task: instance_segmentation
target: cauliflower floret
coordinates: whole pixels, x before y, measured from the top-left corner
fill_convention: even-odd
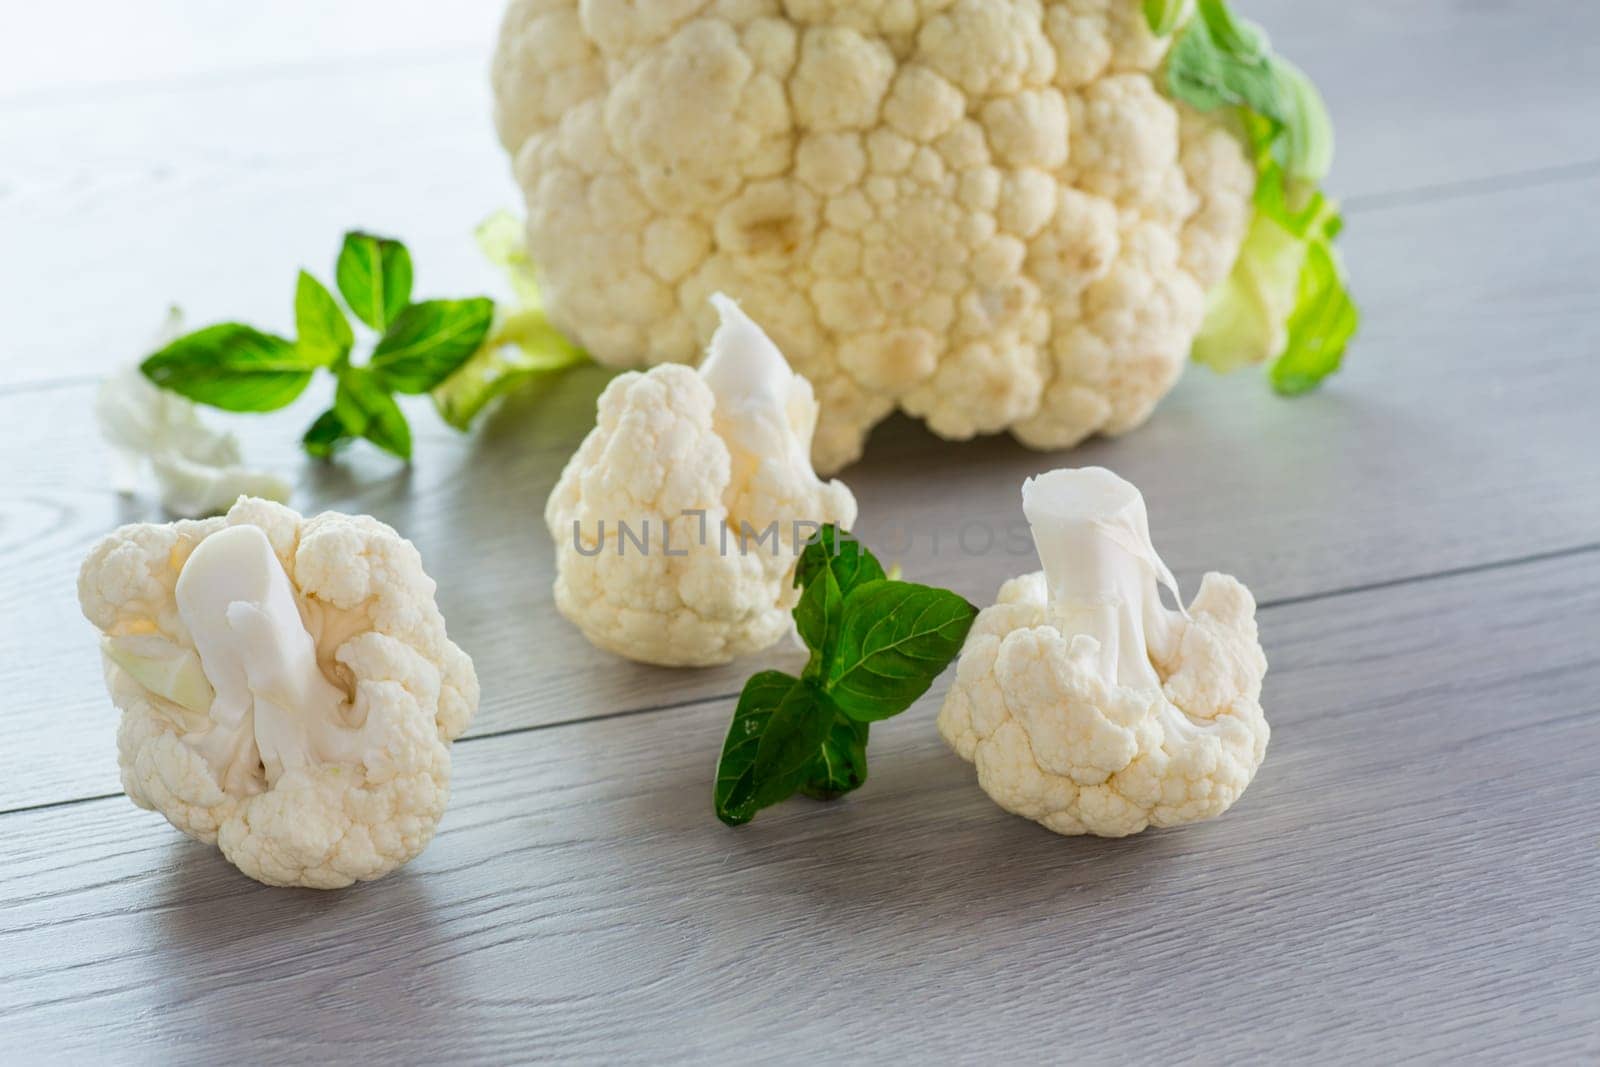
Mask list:
[[[1242,795],[1264,756],[1270,733],[1259,700],[1267,665],[1254,620],[1255,604],[1248,590],[1231,576],[1209,573],[1186,613],[1161,605],[1158,584],[1177,589],[1150,542],[1143,501],[1134,487],[1101,468],[1055,471],[1024,485],[1024,504],[1045,569],[1003,585],[996,604],[979,614],[961,654],[956,679],[937,720],[940,732],[959,755],[976,764],[980,785],[1001,807],[1061,833],[1116,837],[1217,816]]]
[[[807,380],[791,371],[775,344],[731,300],[719,294],[712,299],[723,321],[698,372],[674,364],[621,375],[601,394],[597,424],[568,463],[546,506],[546,521],[557,546],[556,607],[597,646],[634,660],[669,666],[707,666],[767,648],[785,634],[798,593],[792,581],[797,552],[822,524],[850,527],[856,517],[856,501],[843,483],[818,480],[808,459],[818,406]]]
[[[512,0],[493,67],[497,127],[526,196],[529,244],[552,320],[603,363],[624,368],[692,360],[713,326],[701,308],[716,289],[737,296],[814,386],[822,408],[812,453],[818,471],[832,472],[858,457],[870,427],[899,407],[950,439],[1008,430],[1030,446],[1055,449],[1138,426],[1177,379],[1205,314],[1205,296],[1227,276],[1249,225],[1256,172],[1225,118],[1201,115],[1158,90],[1157,72],[1170,42],[1150,33],[1139,0],[791,0],[775,3]]]
[[[478,704],[478,682],[470,658],[449,640],[417,550],[390,528],[368,517],[327,513],[308,519],[269,501],[244,498],[220,519],[125,526],[98,543],[80,569],[79,596],[84,615],[101,631],[108,690],[123,713],[118,740],[123,787],[135,805],[162,813],[178,830],[218,847],[246,875],[271,885],[335,888],[381,877],[413,858],[427,845],[446,807],[450,774],[449,743],[465,729]]]

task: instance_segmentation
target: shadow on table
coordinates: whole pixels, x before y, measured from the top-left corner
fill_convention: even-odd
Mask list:
[[[435,886],[404,868],[384,879],[334,892],[270,887],[251,882],[210,847],[185,839],[175,844],[155,902],[144,916],[149,943],[138,968],[144,972],[147,1017],[166,1038],[272,1042],[290,1036],[334,1041],[342,1034],[376,1036],[392,1025],[391,1037],[407,1032],[426,1034],[445,1019],[454,966],[436,915]]]

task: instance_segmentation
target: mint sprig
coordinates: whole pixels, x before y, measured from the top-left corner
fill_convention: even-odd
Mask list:
[[[751,677],[741,694],[720,757],[713,794],[716,816],[730,827],[748,822],[760,810],[800,793],[818,800],[832,800],[861,786],[867,778],[866,752],[871,724],[903,712],[922,696],[960,651],[978,609],[950,591],[887,578],[879,561],[859,543],[828,525],[804,550],[796,567],[796,584],[804,591],[794,611],[796,628],[812,655],[800,678],[772,669]]]
[[[236,412],[260,413],[278,410],[297,400],[320,369],[332,374],[337,382],[334,405],[319,415],[302,437],[302,446],[311,457],[326,459],[354,440],[363,439],[406,461],[412,456],[412,434],[394,394],[427,394],[451,376],[483,346],[494,322],[495,304],[488,298],[412,301],[413,267],[409,252],[401,241],[356,231],[345,235],[334,273],[345,308],[318,278],[303,269],[297,277],[294,305],[297,338],[292,341],[237,323],[216,324],[177,339],[143,361],[141,371],[155,384],[198,403]],[[351,361],[357,338],[345,309],[377,335],[370,359],[359,365]]]

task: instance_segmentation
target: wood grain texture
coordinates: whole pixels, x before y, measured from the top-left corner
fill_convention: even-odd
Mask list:
[[[1018,488],[1025,477],[1061,464],[1106,463],[1145,489],[1159,547],[1191,592],[1205,569],[1235,573],[1268,601],[1600,542],[1600,434],[1594,397],[1600,393],[1600,306],[1590,282],[1600,271],[1600,179],[1373,211],[1351,231],[1350,250],[1366,304],[1367,324],[1343,375],[1317,396],[1286,402],[1249,373],[1222,380],[1196,368],[1139,433],[1053,457],[1001,440],[941,443],[905,421],[883,427],[864,462],[844,474],[862,503],[863,536],[914,574],[987,603],[1002,580],[1038,564],[1006,550],[1005,526],[1020,521]],[[565,380],[553,394],[513,404],[474,438],[445,431],[424,405],[413,405],[419,457],[410,471],[362,449],[334,468],[304,462],[296,453],[298,433],[320,407],[320,394],[266,420],[236,419],[257,461],[295,472],[301,510],[361,510],[392,523],[421,547],[455,639],[475,656],[486,690],[476,734],[733,693],[762,662],[795,659],[786,649],[721,670],[675,673],[628,664],[593,649],[552,610],[553,545],[542,523],[543,500],[589,424],[603,374],[588,371]],[[59,431],[84,419],[93,389],[76,386],[0,396],[0,421],[11,427],[0,471],[0,549],[13,564],[0,572],[0,598],[34,608],[0,618],[0,639],[34,654],[0,659],[0,690],[10,694],[11,713],[0,717],[0,810],[117,791],[113,715],[102,690],[92,632],[77,614],[74,585],[78,564],[94,540],[122,521],[161,518],[154,510],[107,493],[103,451],[86,430]],[[984,528],[1000,531],[988,552]]]
[[[17,1062],[376,1058],[413,1062],[579,1061],[1586,1062],[1600,1060],[1599,644],[1600,441],[1600,274],[1599,5],[1489,0],[1240,0],[1327,92],[1342,142],[1332,189],[1349,197],[1348,256],[1367,322],[1344,375],[1317,397],[1283,403],[1255,382],[1191,373],[1143,432],[1056,458],[1000,440],[943,444],[902,420],[880,429],[868,460],[849,472],[869,536],[911,572],[980,600],[1031,560],[959,547],[964,522],[1015,520],[1020,479],[1059,463],[1107,463],[1148,491],[1156,541],[1189,590],[1210,567],[1240,574],[1263,600],[1273,747],[1254,787],[1223,820],[1121,842],[1062,839],[997,811],[933,732],[934,698],[874,732],[871,782],[839,805],[791,802],[736,833],[712,819],[708,785],[735,689],[762,659],[704,673],[655,671],[600,655],[552,613],[542,500],[589,422],[602,374],[575,374],[544,400],[519,399],[469,439],[449,434],[419,405],[414,469],[359,451],[334,468],[301,464],[293,440],[320,400],[242,430],[252,456],[295,474],[300,507],[371,511],[422,548],[454,636],[477,657],[486,702],[456,754],[456,801],[431,849],[392,879],[333,895],[265,890],[118,795],[114,764],[114,720],[72,586],[82,553],[116,523],[157,518],[148,505],[111,496],[88,416],[93,377],[138,352],[173,298],[197,321],[234,317],[287,329],[295,268],[329,271],[340,231],[354,224],[403,234],[417,254],[419,295],[493,291],[499,282],[465,237],[475,220],[518,197],[490,128],[485,56],[501,0],[461,0],[446,19],[418,0],[281,0],[267,14],[189,0],[76,0],[0,12],[0,456],[0,1037]]]
[[[246,33],[191,0],[154,0],[150,15],[108,14],[105,33],[90,34],[81,66],[46,60],[34,42],[69,36],[57,20],[93,23],[81,1],[27,16],[30,32],[0,33],[8,48],[28,55],[8,67],[42,89],[26,97],[0,91],[0,235],[27,254],[0,257],[0,290],[30,312],[0,343],[0,384],[98,374],[111,358],[137,351],[169,302],[179,302],[199,320],[237,319],[287,329],[295,269],[327,270],[342,230],[354,226],[402,235],[417,253],[419,293],[480,291],[492,281],[464,237],[480,217],[519,200],[491,128],[486,50],[497,19],[493,0],[471,0],[448,18],[416,16],[419,5],[360,0],[318,5],[298,0],[282,15],[252,18]],[[1355,199],[1598,163],[1593,100],[1600,89],[1600,7],[1551,0],[1514,4],[1451,0],[1371,0],[1319,6],[1298,0],[1256,0],[1240,7],[1269,26],[1278,45],[1316,77],[1337,120],[1341,149],[1330,188]],[[383,29],[350,34],[363,19]]]
[[[1012,1058],[1112,1062],[1459,1061],[1570,1062],[1600,1054],[1594,958],[1600,947],[1593,818],[1600,776],[1600,645],[1570,621],[1600,614],[1600,553],[1264,610],[1261,625],[1273,667],[1264,695],[1275,736],[1253,787],[1222,820],[1117,842],[1060,838],[994,808],[932,729],[933,699],[873,733],[871,781],[842,803],[790,802],[731,832],[710,814],[710,769],[728,702],[459,744],[455,801],[438,839],[420,859],[388,880],[335,895],[263,889],[120,798],[7,817],[0,843],[0,1010],[13,1054],[109,1052],[200,1061],[236,1050],[287,1061],[350,1052],[417,1060],[923,1060]]]

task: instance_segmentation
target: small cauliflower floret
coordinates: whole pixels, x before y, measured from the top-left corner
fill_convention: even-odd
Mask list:
[[[785,634],[798,593],[792,580],[797,550],[824,523],[848,527],[856,516],[856,501],[843,483],[818,479],[809,456],[819,408],[809,383],[791,370],[777,346],[727,296],[711,297],[722,323],[698,372],[673,364],[621,375],[609,385],[599,400],[598,423],[569,462],[547,504],[546,519],[557,548],[556,607],[598,647],[638,661],[669,666],[708,666],[768,648]]]
[[[1024,508],[1044,570],[1005,583],[996,604],[980,614],[962,651],[955,683],[938,718],[939,731],[960,756],[976,764],[981,787],[1004,809],[1039,822],[1057,833],[1117,837],[1220,815],[1244,792],[1264,756],[1270,733],[1259,700],[1267,663],[1258,638],[1253,597],[1231,576],[1208,573],[1187,612],[1162,606],[1159,587],[1178,588],[1151,543],[1143,499],[1135,487],[1101,467],[1050,472],[1023,485]]]
[[[85,616],[101,631],[108,689],[123,714],[118,746],[124,789],[136,805],[159,812],[184,833],[218,847],[244,874],[271,885],[335,888],[382,877],[416,856],[430,840],[447,804],[450,772],[449,743],[464,730],[478,703],[478,685],[471,659],[450,641],[416,549],[388,527],[366,517],[327,513],[308,520],[270,501],[245,498],[223,517],[199,522],[124,526],[94,547],[79,574],[79,596]]]

